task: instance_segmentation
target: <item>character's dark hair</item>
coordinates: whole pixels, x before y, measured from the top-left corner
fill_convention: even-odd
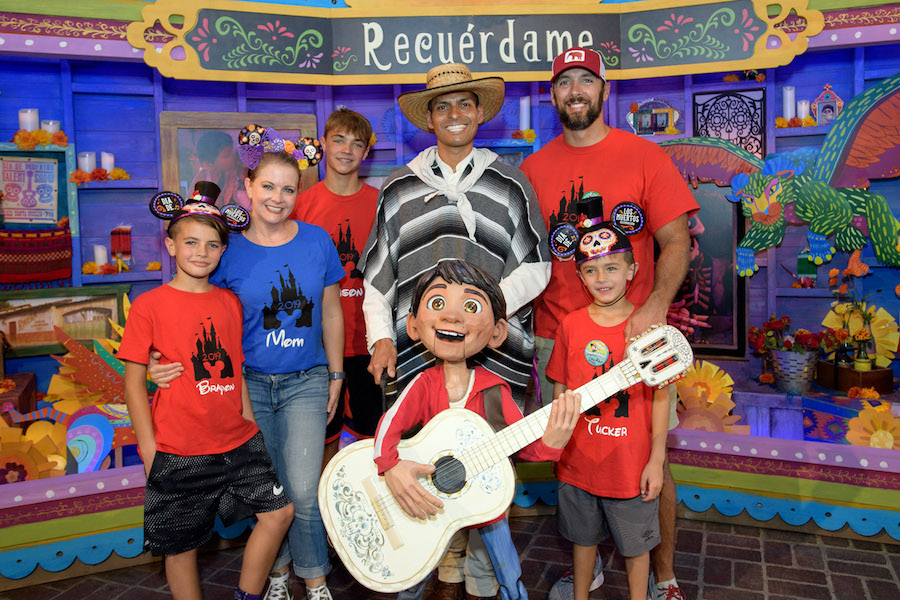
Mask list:
[[[426,290],[433,281],[439,277],[450,283],[473,286],[486,294],[491,304],[494,316],[495,322],[506,318],[506,302],[498,282],[483,270],[462,260],[451,259],[443,261],[420,276],[413,291],[411,310],[413,316],[417,316],[418,307]]]
[[[477,93],[471,90],[461,90],[466,91],[472,94],[474,98],[475,105],[477,108],[480,104],[480,100]],[[438,97],[436,97],[429,100],[427,104],[426,108],[428,112],[433,112],[433,101]]]
[[[167,233],[168,237],[174,239],[178,231],[184,223],[190,220],[201,223],[210,227],[215,230],[222,244],[227,245],[229,233],[229,229],[222,220],[210,215],[195,214],[183,216],[171,222],[167,228]]]
[[[255,181],[259,171],[266,165],[272,163],[282,164],[296,170],[299,178],[303,176],[300,170],[297,159],[289,153],[285,151],[280,152],[263,152],[255,169],[248,170],[248,176],[251,181]],[[298,186],[301,184],[298,178]]]
[[[332,112],[326,121],[323,134],[326,138],[333,131],[348,133],[362,140],[368,148],[372,134],[372,127],[369,121],[364,116],[345,107],[342,107]]]
[[[202,162],[213,163],[217,159],[223,148],[230,148],[234,145],[234,141],[230,135],[222,131],[214,130],[206,132],[199,137],[197,144],[197,156]]]

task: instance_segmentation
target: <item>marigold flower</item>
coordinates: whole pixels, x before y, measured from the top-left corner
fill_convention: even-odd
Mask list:
[[[759,376],[759,381],[762,383],[769,384],[774,383],[774,374],[767,372],[763,373]]]
[[[871,339],[871,333],[867,328],[863,327],[863,328],[858,329],[854,335],[854,339],[857,341],[865,341]]]
[[[788,126],[788,120],[783,117],[777,117],[775,121],[775,124],[776,128],[787,128]]]

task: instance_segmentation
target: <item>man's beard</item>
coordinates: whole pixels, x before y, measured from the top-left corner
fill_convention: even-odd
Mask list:
[[[565,128],[574,131],[580,131],[586,129],[594,123],[602,115],[602,104],[595,104],[586,98],[579,98],[577,101],[588,103],[588,109],[582,116],[571,116],[567,111],[567,106],[562,104],[557,104],[557,109],[560,121]]]

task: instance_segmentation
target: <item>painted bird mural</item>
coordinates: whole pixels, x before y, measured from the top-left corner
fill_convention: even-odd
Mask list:
[[[736,248],[736,268],[740,276],[748,277],[758,270],[755,253],[781,244],[787,224],[808,224],[809,261],[818,265],[830,261],[836,252],[858,252],[871,240],[875,256],[884,265],[900,267],[900,224],[884,196],[868,191],[871,179],[897,178],[900,173],[900,73],[884,80],[851,100],[839,114],[815,160],[796,162],[780,155],[770,155],[763,160],[731,142],[713,138],[688,138],[661,143],[689,183],[713,181],[722,186],[730,184],[732,193],[725,196],[728,200],[741,204],[743,214],[750,219],[751,226]]]

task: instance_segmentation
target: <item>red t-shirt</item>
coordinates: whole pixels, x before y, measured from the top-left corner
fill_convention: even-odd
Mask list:
[[[525,160],[521,168],[534,188],[552,241],[555,230],[563,223],[575,224],[578,214],[574,204],[588,191],[600,193],[604,201],[604,218],[608,220],[615,211],[617,224],[637,231],[629,236],[639,268],[627,297],[636,306],[643,305],[652,290],[654,279],[654,233],[683,213],[693,214],[699,208],[688,186],[668,156],[654,143],[618,129],[611,129],[608,135],[596,145],[581,148],[567,145],[561,135]],[[535,301],[535,335],[553,339],[561,320],[570,313],[590,303],[590,297],[577,276],[574,260],[562,260],[554,255],[550,281],[544,292]]]
[[[651,427],[652,390],[643,383],[638,383],[600,403],[581,416],[557,466],[557,478],[599,497],[632,498],[640,495],[640,478],[650,456],[652,438]],[[575,390],[608,371],[622,360],[626,346],[624,337],[625,321],[615,327],[601,327],[592,320],[586,307],[567,316],[559,328],[547,370],[548,377]]]
[[[378,190],[366,184],[356,193],[349,196],[342,196],[332,193],[321,180],[298,197],[292,218],[321,227],[331,235],[343,266],[348,275],[340,281],[342,306],[345,326],[345,356],[368,355],[365,325],[362,308],[364,296],[362,273],[356,268],[360,253],[366,243],[376,215]]]
[[[157,450],[182,456],[224,453],[239,446],[251,438],[258,430],[256,425],[242,416],[242,314],[240,302],[231,291],[216,287],[206,293],[192,293],[178,290],[168,285],[163,285],[139,296],[131,306],[120,348],[117,354],[118,359],[148,365],[150,349],[159,350],[167,362],[180,362],[185,369],[181,376],[172,381],[168,389],[159,389],[153,399],[151,410]]]

